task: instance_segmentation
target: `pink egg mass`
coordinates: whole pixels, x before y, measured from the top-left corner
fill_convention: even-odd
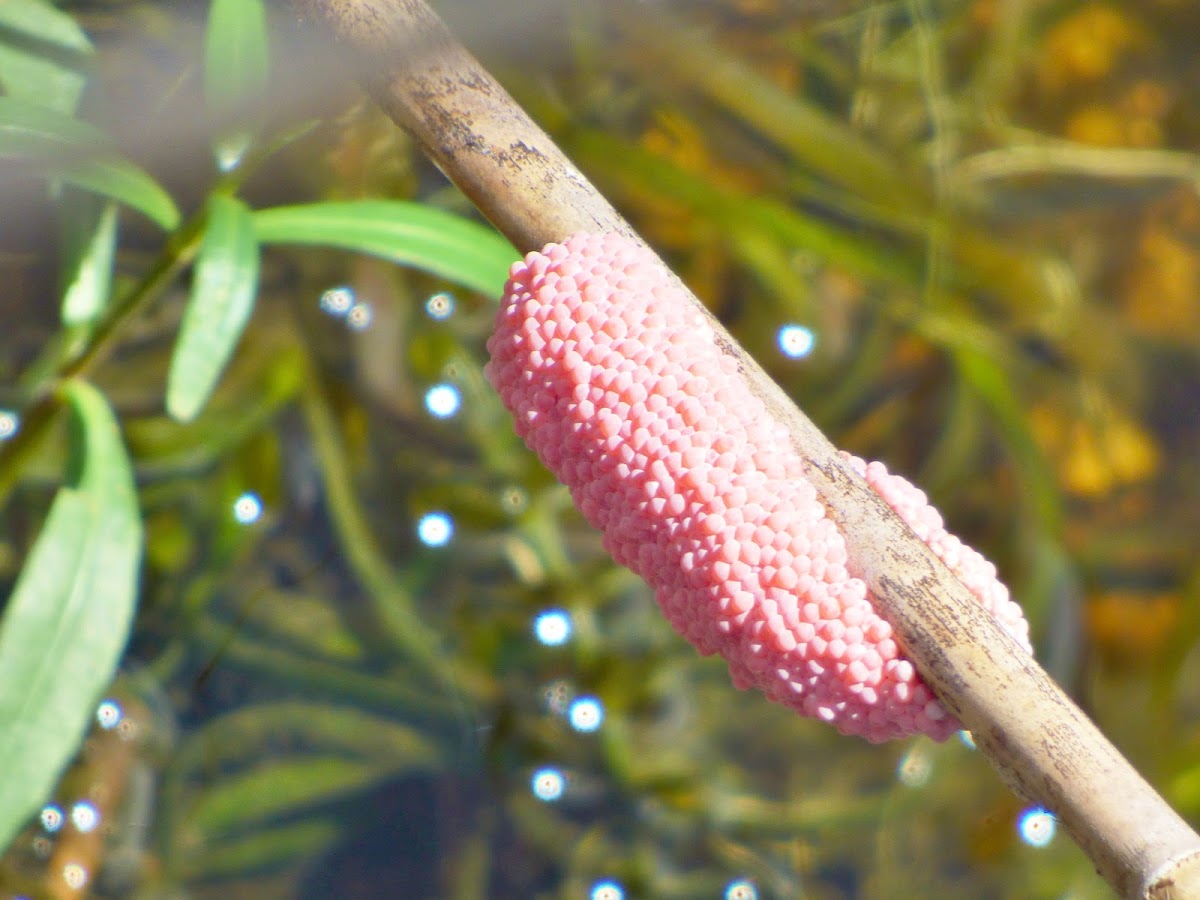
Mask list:
[[[940,704],[902,653],[889,623],[877,613],[864,582],[853,576],[844,541],[822,506],[784,426],[772,418],[738,371],[737,361],[718,347],[716,332],[655,255],[622,236],[578,234],[513,264],[489,348],[487,376],[515,418],[517,432],[568,488],[580,513],[600,531],[611,557],[646,580],[671,625],[703,654],[721,653],[738,688],[758,687],[775,701],[875,742],[921,733],[941,741],[962,727]],[[1031,653],[1027,623],[989,561],[948,533],[921,491],[877,462],[848,457],[852,465],[953,571],[1010,634]]]

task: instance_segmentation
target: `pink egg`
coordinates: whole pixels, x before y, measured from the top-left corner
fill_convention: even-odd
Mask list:
[[[942,741],[962,726],[937,702],[910,662],[899,655],[890,626],[876,612],[839,535],[804,475],[804,463],[791,448],[784,425],[773,420],[669,272],[653,254],[623,236],[579,234],[514,263],[488,347],[491,358],[484,372],[516,419],[518,433],[567,487],[582,514],[605,533],[605,544],[616,559],[646,580],[671,624],[702,653],[721,652],[738,687],[757,686],[774,700],[874,742],[921,733]],[[921,491],[880,464],[848,457],[850,464],[938,554],[1004,628],[1029,652],[1028,624],[987,560],[949,534]]]

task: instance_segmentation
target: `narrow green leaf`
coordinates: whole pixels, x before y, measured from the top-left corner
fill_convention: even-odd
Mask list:
[[[228,115],[260,95],[266,86],[269,69],[269,48],[265,9],[262,0],[212,0],[206,31],[204,84],[206,100],[211,111],[218,115]]]
[[[321,203],[259,210],[254,215],[256,232],[263,243],[322,245],[365,253],[421,269],[491,296],[499,296],[510,267],[519,255],[507,241],[490,228],[433,207],[402,201],[358,201]]]
[[[387,766],[402,765],[418,768],[435,768],[442,757],[438,744],[419,732],[401,723],[352,707],[304,701],[282,701],[245,706],[210,721],[183,742],[175,755],[174,770],[180,772],[202,771],[215,766],[227,767],[261,757],[284,740],[291,747],[317,753],[346,755]]]
[[[132,470],[114,418],[102,394],[85,383],[73,383],[66,389],[72,415],[72,473],[54,500],[44,526],[25,563],[0,624],[0,848],[7,845],[48,796],[85,735],[99,697],[112,680],[128,638],[134,612],[143,534]]]
[[[166,406],[170,415],[180,421],[189,421],[197,415],[211,395],[242,334],[252,312],[258,282],[259,252],[250,211],[240,200],[215,194],[210,200],[206,231],[196,264],[191,295],[169,367]]]
[[[117,208],[114,202],[86,192],[67,192],[63,202],[64,258],[64,286],[62,304],[62,318],[65,324],[74,325],[92,321],[99,315],[107,304],[110,292],[117,233]]]
[[[265,11],[262,0],[212,0],[206,33],[204,82],[206,99],[210,112],[219,119],[230,119],[261,97],[267,82],[269,70],[269,45]],[[219,136],[214,148],[219,166],[226,171],[235,167],[252,141],[251,129],[237,126],[233,131]]]
[[[187,817],[188,825],[212,836],[219,836],[269,819],[294,814],[304,809],[361,791],[385,778],[396,770],[376,764],[330,756],[316,755],[275,760],[225,778],[199,796]]]
[[[141,212],[167,230],[173,230],[179,223],[180,214],[171,198],[157,182],[143,170],[115,153],[112,140],[105,132],[91,124],[37,105],[0,96],[0,163],[6,167],[22,167],[40,176],[60,180],[113,199]]]
[[[87,80],[85,69],[93,48],[87,36],[70,14],[61,11],[45,0],[4,0],[0,5],[0,83],[8,96],[47,107],[69,115],[74,112]]]
[[[70,152],[91,151],[110,151],[113,146],[112,140],[104,131],[89,123],[41,105],[9,97],[0,97],[0,159],[25,157],[36,161],[39,156],[49,155],[61,158]]]
[[[311,819],[276,827],[263,828],[233,840],[211,842],[196,850],[196,858],[187,861],[183,870],[190,879],[211,879],[235,876],[266,869],[276,869],[285,865],[317,858],[343,835],[344,826],[336,821],[325,819]]]
[[[144,214],[166,231],[172,231],[178,226],[181,216],[172,198],[148,173],[123,158],[113,157],[104,159],[95,159],[67,165],[49,174],[73,185],[113,199]]]
[[[979,396],[990,409],[1022,482],[1022,496],[1027,498],[1039,524],[1050,535],[1061,535],[1063,518],[1062,501],[1054,474],[1032,435],[1027,412],[1011,386],[1011,375],[995,360],[983,352],[964,346],[954,348],[953,357],[964,380]]]

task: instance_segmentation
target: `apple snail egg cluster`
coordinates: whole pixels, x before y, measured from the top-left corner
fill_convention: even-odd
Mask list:
[[[825,512],[783,425],[773,419],[739,374],[736,359],[722,351],[705,316],[691,305],[673,277],[653,254],[623,236],[579,234],[514,263],[488,349],[492,357],[484,372],[515,417],[517,433],[570,490],[576,507],[600,531],[611,557],[646,580],[670,623],[703,654],[721,653],[738,688],[757,687],[779,703],[875,742],[920,733],[942,741],[959,728],[901,653],[889,625],[874,609],[864,582],[849,573],[845,542]],[[968,587],[987,610],[1029,651],[1028,625],[988,561],[948,533],[921,491],[877,462],[849,461]]]

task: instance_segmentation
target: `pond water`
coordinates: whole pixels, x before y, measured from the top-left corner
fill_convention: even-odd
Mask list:
[[[146,537],[133,635],[80,753],[0,865],[4,896],[400,898],[1086,898],[1112,895],[1052,815],[1007,791],[967,735],[869,745],[733,686],[721,657],[702,657],[669,627],[644,582],[613,562],[566,492],[523,445],[482,372],[498,299],[447,278],[339,249],[264,246],[254,312],[209,405],[188,425],[163,413],[166,374],[189,291],[184,277],[131,318],[88,375],[112,404],[133,462]],[[1186,3],[709,0],[662,4],[579,2],[528,5],[436,4],[463,38],[836,446],[886,463],[924,488],[954,531],[994,561],[1030,620],[1036,657],[1184,817],[1200,820],[1200,606],[1195,547],[1200,528],[1200,106],[1194,45],[1200,14]],[[268,4],[273,74],[252,118],[259,145],[311,118],[317,123],[248,174],[239,194],[252,209],[325,200],[410,199],[478,220],[470,205],[333,64],[285,4]],[[203,107],[203,3],[61,3],[97,45],[79,115],[104,126],[190,213],[218,184]],[[0,356],[0,443],[23,429],[21,382],[52,341],[97,339],[58,325],[55,196],[15,178],[0,244],[0,308],[11,327]],[[0,463],[10,493],[0,534],[0,579],[14,584],[61,476],[67,433],[49,430],[45,453]],[[146,282],[164,239],[145,219],[121,214],[114,295]],[[0,8],[0,82],[11,39]]]

